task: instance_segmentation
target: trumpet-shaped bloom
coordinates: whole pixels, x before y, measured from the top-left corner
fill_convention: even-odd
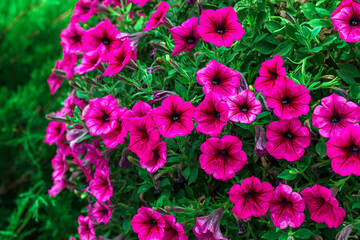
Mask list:
[[[161,168],[165,165],[166,161],[166,153],[167,147],[165,142],[160,142],[152,150],[148,150],[138,154],[140,157],[140,163],[141,167],[147,169],[147,171],[151,173],[155,172],[160,168]]]
[[[335,173],[339,174],[342,176],[347,176],[351,174],[358,176],[360,175],[360,126],[348,126],[340,132],[339,136],[332,137],[326,144],[327,148],[327,153],[328,157],[332,159],[331,165]]]
[[[83,22],[87,22],[90,18],[91,16],[96,15],[94,14],[98,12],[97,6],[98,2],[98,0],[81,0],[76,3],[74,11],[72,16],[71,17],[70,22],[74,22],[75,23],[80,21]]]
[[[96,50],[84,53],[82,58],[81,63],[74,68],[74,72],[80,75],[82,75],[87,72],[90,72],[101,67],[99,65],[101,64],[103,53],[100,48]]]
[[[274,189],[269,182],[265,182],[261,183],[259,179],[253,176],[243,180],[241,184],[242,185],[236,184],[231,188],[229,193],[230,201],[234,204],[233,211],[237,217],[243,219],[247,219],[251,217],[251,216],[258,217],[266,215],[267,211],[269,207],[269,202],[272,198]]]
[[[199,39],[198,26],[198,19],[197,17],[193,17],[181,23],[181,26],[174,27],[170,29],[169,30],[174,40],[175,44],[174,51],[173,49],[172,56],[177,55],[178,55],[182,52],[186,51],[191,52],[193,48],[197,45]]]
[[[78,128],[74,128],[70,130],[67,131],[66,135],[66,139],[70,146],[71,150],[77,154],[84,154],[86,151],[87,140],[79,141],[82,139],[87,135],[88,135],[88,131],[86,128],[80,127]]]
[[[123,118],[126,120],[129,120],[133,118],[141,118],[146,116],[151,110],[152,109],[150,105],[142,101],[138,101],[133,107],[132,110],[129,110],[125,113]]]
[[[82,37],[85,32],[85,30],[81,28],[80,24],[76,23],[70,23],[67,27],[66,29],[62,30],[62,31],[60,35],[61,41],[61,43],[63,47],[63,51],[66,53],[80,53],[84,51],[84,45],[83,47]]]
[[[181,224],[176,222],[176,220],[174,216],[165,214],[163,217],[164,221],[165,221],[164,236],[162,239],[163,240],[188,240],[188,236],[186,235],[182,225]]]
[[[224,209],[225,208],[220,208],[216,210],[211,214],[207,216],[199,217],[196,218],[196,224],[193,228],[193,231],[197,239],[202,240],[229,240],[223,236],[221,232],[220,225],[221,220]]]
[[[65,100],[64,102],[64,106],[60,111],[61,115],[65,116],[65,114],[67,114],[71,117],[74,117],[73,111],[77,105],[81,110],[84,109],[86,103],[85,102],[85,101],[77,97],[76,94],[74,97],[75,89],[73,89],[71,93],[69,95]]]
[[[63,154],[59,151],[57,151],[57,153],[53,159],[52,158],[51,163],[52,167],[54,170],[52,174],[52,177],[54,181],[57,180],[62,180],[60,179],[64,178],[65,172],[67,171],[68,167],[66,164],[65,155]]]
[[[167,2],[162,1],[157,9],[150,17],[148,22],[146,26],[143,30],[143,32],[148,31],[156,27],[163,25],[169,25],[167,18],[166,20],[166,15],[168,10],[170,6]]]
[[[266,148],[270,155],[274,156],[276,159],[280,159],[284,158],[288,161],[294,161],[299,159],[304,154],[305,150],[310,144],[311,137],[309,131],[307,127],[302,127],[299,119],[285,120],[281,119],[278,121],[274,121],[269,124],[266,131],[266,137],[268,138],[268,142],[266,142]]]
[[[196,75],[197,80],[199,84],[203,86],[203,92],[207,95],[212,93],[216,95],[220,96],[221,99],[225,100],[229,96],[235,95],[237,92],[236,88],[240,86],[240,78],[241,74],[233,69],[227,68],[224,64],[218,63],[215,59],[206,64],[205,68],[199,70]]]
[[[182,101],[184,100],[180,97],[171,95],[162,101],[161,106],[152,110],[151,115],[155,123],[159,129],[160,134],[161,134],[166,138],[173,138],[177,136],[184,136],[190,134],[194,127],[194,123],[192,120],[194,113],[194,107],[191,103]]]
[[[97,222],[99,225],[102,221],[105,225],[110,220],[111,216],[111,209],[105,204],[101,204],[103,203],[96,202],[93,207],[92,207],[90,212],[89,215],[94,218]]]
[[[104,170],[99,168],[97,168],[95,172],[94,179],[90,181],[90,186],[89,188],[94,197],[100,202],[104,202],[110,200],[110,199],[113,194],[113,189],[110,182],[109,175],[109,171]]]
[[[106,70],[103,74],[105,76],[111,76],[120,72],[129,62],[131,60],[133,48],[129,45],[131,44],[129,40],[125,39],[123,43],[119,49],[111,51],[109,57],[109,64]]]
[[[259,100],[255,98],[255,94],[251,91],[247,89],[242,91],[237,95],[234,95],[227,98],[227,104],[229,108],[229,114],[228,116],[230,121],[239,122],[246,124],[248,124],[252,122],[257,118],[255,117],[261,113],[262,104]]]
[[[202,11],[200,16],[200,20],[199,33],[202,39],[206,42],[212,42],[215,46],[220,47],[222,46],[229,47],[232,45],[234,40],[240,40],[245,32],[241,25],[238,21],[238,17],[233,7],[226,7],[224,8],[218,9],[215,11],[211,9]]]
[[[321,136],[328,138],[339,136],[341,131],[347,126],[352,125],[358,126],[358,122],[360,121],[360,107],[352,101],[347,102],[345,98],[334,93],[329,96],[322,99],[321,102],[322,105],[316,107],[314,110],[312,119],[314,127],[319,128],[319,132]]]
[[[212,138],[208,139],[201,145],[200,149],[202,153],[199,159],[201,167],[208,174],[212,174],[214,178],[219,179],[224,181],[230,179],[234,177],[236,172],[240,171],[247,162],[247,156],[245,152],[241,150],[242,148],[242,142],[236,137],[230,135],[226,135],[221,138]]]
[[[228,105],[224,102],[216,95],[212,94],[208,94],[205,98],[205,100],[198,105],[195,109],[194,119],[198,124],[196,128],[197,131],[214,137],[221,133],[223,127],[227,124],[228,118],[229,109]]]
[[[142,7],[146,5],[146,3],[151,1],[153,0],[132,0],[132,3],[137,4]]]
[[[147,207],[142,207],[138,209],[138,214],[134,216],[131,222],[132,227],[134,232],[139,234],[138,235],[139,240],[161,240],[164,236],[165,221],[161,215],[161,214]]]
[[[64,134],[66,130],[66,124],[61,122],[49,122],[46,132],[47,133],[45,137],[44,142],[49,143],[47,144],[51,145],[57,142]]]
[[[66,181],[64,177],[58,179],[55,179],[53,182],[53,186],[48,190],[48,194],[53,197],[54,196],[58,195],[66,186],[66,182],[64,181]]]
[[[345,212],[343,208],[339,207],[339,203],[335,198],[331,196],[331,191],[327,188],[319,185],[315,185],[311,188],[307,187],[301,193],[310,213],[311,217],[310,219],[318,223],[326,223],[329,228],[338,228],[343,221],[343,217],[345,216]]]
[[[90,218],[91,217],[85,216],[87,217],[81,216],[79,216],[78,221],[79,226],[78,227],[78,232],[80,240],[94,240],[96,237],[95,231],[93,227],[93,224]]]
[[[125,137],[127,136],[128,132],[128,131],[125,126],[123,118],[123,116],[127,110],[126,108],[121,108],[123,109],[119,109],[119,117],[117,121],[117,125],[115,129],[110,132],[106,134],[102,134],[100,135],[101,137],[104,141],[105,146],[108,148],[114,148],[119,144],[124,144],[125,142]]]
[[[301,197],[299,193],[293,192],[291,187],[287,185],[280,183],[273,193],[273,197],[270,203],[270,217],[273,222],[275,227],[279,227],[280,229],[284,229],[288,227],[295,228],[300,227],[304,220],[305,220],[305,216],[303,212],[305,209],[305,202]]]

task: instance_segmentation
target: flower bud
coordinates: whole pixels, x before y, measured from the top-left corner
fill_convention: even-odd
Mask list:
[[[266,144],[265,131],[263,127],[259,125],[256,125],[255,130],[255,141],[254,154],[258,157],[266,157],[268,154],[266,148]]]
[[[332,87],[339,92],[347,101],[351,101],[351,98],[348,92],[345,90],[341,88],[336,87]]]
[[[151,41],[150,44],[152,47],[158,50],[165,51],[163,52],[171,53],[171,51],[165,47],[165,43],[163,42],[159,42]]]
[[[178,69],[179,69],[179,65],[169,56],[171,55],[166,55],[166,60],[173,68]]]
[[[186,0],[187,5],[192,5],[196,3],[196,0]]]
[[[122,151],[122,155],[119,162],[118,166],[121,168],[127,168],[130,164],[129,159],[128,161],[127,157],[130,152],[126,146]]]
[[[123,40],[127,38],[131,43],[131,47],[132,46],[134,51],[137,51],[138,45],[141,40],[147,36],[148,36],[148,33],[144,32],[141,32],[137,33],[122,33],[118,34],[116,38],[119,39]]]
[[[149,101],[150,104],[154,104],[153,103],[161,101],[166,98],[170,96],[170,95],[177,96],[178,96],[175,92],[163,90],[159,90],[161,91],[155,91],[153,94],[153,99]]]
[[[147,72],[151,74],[157,72],[163,72],[165,71],[164,68],[159,65],[155,65],[154,67],[150,67],[146,69]]]
[[[239,91],[241,91],[249,89],[249,87],[245,78],[242,73],[241,75],[240,73],[240,84]]]

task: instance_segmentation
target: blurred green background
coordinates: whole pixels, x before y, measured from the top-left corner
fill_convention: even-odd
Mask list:
[[[45,118],[45,114],[61,108],[60,102],[66,97],[58,95],[65,91],[59,91],[54,96],[50,95],[49,88],[46,82],[57,59],[62,59],[62,53],[59,36],[62,29],[66,28],[75,5],[75,0],[16,0],[12,1],[0,1],[0,79],[1,83],[0,96],[0,123],[1,127],[0,142],[0,151],[1,155],[0,168],[0,239],[68,239],[71,234],[77,234],[77,217],[83,204],[69,191],[65,191],[53,199],[46,193],[52,183],[51,175],[52,171],[50,162],[55,153],[55,146],[50,147],[43,142],[45,130],[48,122]]]

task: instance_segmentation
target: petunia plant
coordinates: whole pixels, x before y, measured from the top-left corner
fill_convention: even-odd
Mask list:
[[[66,189],[80,198],[84,208],[78,212],[78,232],[69,237],[82,240],[107,239],[174,240],[198,239],[203,240],[250,239],[356,239],[360,234],[360,60],[360,4],[358,0],[330,1],[190,0],[79,0],[76,5],[68,27],[60,33],[64,59],[56,62],[48,81],[51,93],[65,100],[59,112],[47,114],[48,125],[44,142],[58,147],[52,162],[53,185],[49,190],[50,196],[56,196]]]

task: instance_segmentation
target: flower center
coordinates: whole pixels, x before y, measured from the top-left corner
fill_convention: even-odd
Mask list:
[[[186,39],[186,43],[192,45],[190,44],[194,44],[196,42],[196,38],[193,36],[188,36]]]
[[[333,114],[330,119],[330,123],[335,124],[339,123],[341,120],[341,116],[337,114]]]
[[[245,104],[243,106],[242,104],[239,108],[241,112],[246,113],[249,111],[249,107]]]
[[[180,121],[181,116],[177,113],[175,112],[171,114],[170,118],[172,122],[176,122]]]
[[[106,38],[101,39],[101,42],[105,45],[109,45],[110,44],[110,40],[109,39],[105,37]]]
[[[360,147],[357,145],[354,144],[352,145],[348,148],[348,152],[353,155],[358,154],[360,153]]]
[[[219,112],[215,110],[213,114],[216,119],[220,119],[221,116]]]
[[[214,76],[211,83],[214,85],[220,85],[221,83],[221,78],[218,76]]]
[[[245,201],[248,202],[250,198],[254,197],[255,193],[253,190],[250,190],[246,193],[245,193],[244,197],[245,195]]]
[[[290,201],[288,201],[285,197],[281,202],[282,202],[282,204],[287,206],[291,206],[294,204]]]
[[[291,101],[291,99],[290,98],[285,96],[285,97],[282,98],[281,103],[283,106],[286,106],[290,105]]]
[[[103,123],[104,121],[105,123],[110,121],[110,116],[109,115],[105,113],[106,114],[103,114],[102,119]]]
[[[76,42],[80,42],[81,40],[81,36],[77,35],[75,37],[74,35],[74,39]]]
[[[223,35],[225,32],[225,26],[221,24],[219,25],[217,25],[215,29],[215,32],[221,35]]]
[[[360,18],[359,18],[355,16],[351,18],[349,23],[351,27],[356,27],[360,25]]]
[[[291,131],[287,131],[289,132],[284,133],[283,137],[287,140],[293,140],[294,139],[294,135]]]
[[[157,226],[157,220],[155,219],[151,219],[149,222],[150,225],[153,226]]]
[[[154,158],[157,159],[160,157],[159,154],[158,150],[154,150],[152,151],[154,155]]]
[[[272,77],[275,81],[278,77],[278,76],[277,72],[273,72],[272,75]]]
[[[229,157],[227,156],[229,155],[227,150],[221,150],[219,152],[218,150],[218,154],[222,157],[225,158]]]

